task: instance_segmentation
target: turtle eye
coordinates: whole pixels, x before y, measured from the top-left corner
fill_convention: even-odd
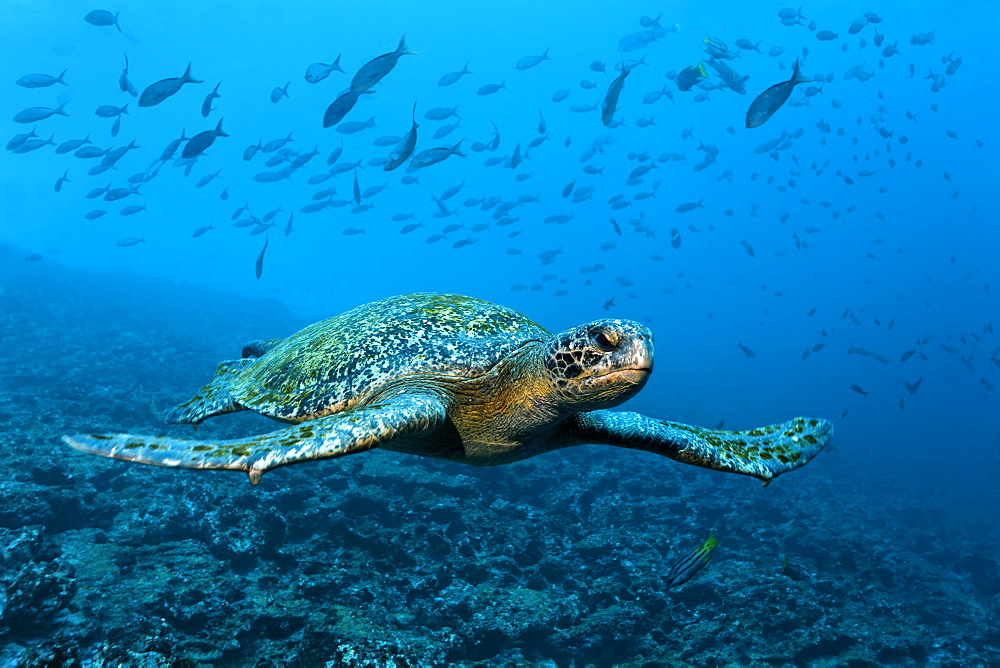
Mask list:
[[[609,352],[615,350],[618,344],[618,336],[612,331],[602,331],[594,335],[594,342],[602,351]]]

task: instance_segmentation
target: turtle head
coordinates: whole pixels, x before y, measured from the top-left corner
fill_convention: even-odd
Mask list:
[[[545,347],[543,363],[561,403],[574,412],[579,412],[613,407],[629,399],[645,385],[653,367],[653,344],[651,332],[644,326],[634,321],[615,319],[603,319],[568,329],[554,336]]]

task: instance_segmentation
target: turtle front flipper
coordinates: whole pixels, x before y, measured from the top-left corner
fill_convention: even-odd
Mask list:
[[[230,392],[230,385],[237,375],[258,360],[254,357],[245,357],[238,360],[223,361],[219,364],[211,381],[200,389],[194,397],[166,412],[164,416],[165,421],[171,423],[187,423],[198,425],[207,418],[229,413],[247,410],[235,400]]]
[[[245,471],[256,485],[264,472],[282,466],[307,461],[338,457],[365,451],[400,437],[418,437],[435,429],[447,419],[446,405],[437,395],[420,393],[397,396],[377,404],[363,406],[261,435],[243,439],[211,441],[124,434],[62,436],[63,441],[81,451],[108,457],[162,466],[201,469],[223,469]]]
[[[798,417],[786,422],[744,431],[729,431],[712,429],[653,419],[637,413],[600,410],[576,415],[568,424],[570,442],[604,444],[647,451],[666,456],[677,461],[720,471],[739,473],[761,479],[766,486],[774,477],[804,465],[825,447],[833,435],[833,425],[826,419]]]

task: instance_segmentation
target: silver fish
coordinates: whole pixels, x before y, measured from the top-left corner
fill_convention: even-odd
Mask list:
[[[113,105],[101,105],[96,108],[95,113],[97,116],[105,118],[110,118],[118,116],[122,114],[128,114],[127,110],[128,104],[126,104],[121,107],[117,107]]]
[[[317,62],[310,65],[307,69],[304,78],[309,83],[315,84],[325,79],[334,71],[344,72],[340,64],[341,54],[330,64],[321,63]]]
[[[773,85],[763,92],[751,103],[746,115],[746,128],[753,128],[758,127],[764,123],[786,102],[795,85],[812,81],[801,74],[798,60],[796,60],[792,76],[788,81]]]
[[[11,151],[15,149],[28,140],[37,136],[34,127],[29,133],[21,133],[11,138],[6,146],[6,150]],[[65,151],[56,151],[58,152],[67,152]],[[67,149],[68,151],[73,149]]]
[[[119,77],[119,81],[118,82],[120,90],[129,94],[134,97],[138,97],[138,92],[134,85],[128,78],[128,69],[129,63],[127,54],[125,54],[125,65],[123,70]]]
[[[139,106],[144,107],[157,105],[178,92],[184,84],[191,83],[201,83],[204,81],[195,79],[191,75],[191,64],[190,62],[181,77],[164,79],[151,84],[144,89],[139,98]]]
[[[453,155],[466,156],[459,150],[463,140],[461,140],[452,147],[439,147],[427,149],[415,155],[410,161],[409,168],[416,169],[427,167],[439,163]]]
[[[32,88],[48,87],[57,83],[67,85],[63,78],[67,70],[63,70],[57,78],[47,74],[31,74],[20,77],[15,83],[23,87]]]
[[[105,10],[93,10],[84,16],[84,20],[92,25],[100,27],[115,25],[119,32],[123,32],[118,22],[119,11],[113,14],[109,11]]]
[[[361,66],[353,78],[350,87],[351,91],[357,94],[368,91],[392,71],[401,56],[406,55],[416,55],[417,52],[408,51],[405,40],[405,33],[401,38],[395,51],[380,55]]]
[[[468,67],[468,61],[461,71],[448,73],[440,77],[438,84],[441,87],[449,86],[457,82],[463,76],[471,73]]]
[[[275,104],[284,98],[290,97],[288,93],[288,88],[291,82],[287,82],[284,87],[277,87],[273,88],[270,94],[270,101]]]
[[[270,239],[266,238],[265,243],[256,261],[255,266],[255,274],[257,279],[260,279],[262,275],[263,263],[265,253]]]
[[[411,129],[403,139],[394,147],[383,166],[383,171],[391,171],[402,165],[409,157],[412,153],[415,147],[417,139],[417,130],[419,125],[415,120],[416,101],[413,107],[412,116]]]
[[[221,82],[217,83],[212,92],[207,95],[203,101],[201,108],[201,115],[206,118],[207,118],[213,109],[212,104],[213,100],[222,97],[218,92]]]
[[[69,116],[64,110],[65,102],[56,108],[40,107],[34,107],[23,109],[14,116],[13,121],[20,123],[31,123],[46,119],[54,115],[58,115]]]
[[[33,151],[48,145],[55,145],[55,142],[53,141],[54,135],[45,140],[39,139],[27,139],[14,148],[12,152],[17,154],[21,154]]]
[[[373,91],[364,91],[356,92],[353,90],[349,90],[339,96],[329,105],[324,114],[323,123],[323,127],[327,128],[338,124],[354,107],[361,94],[371,93]]]
[[[516,69],[520,70],[524,70],[535,67],[545,60],[550,60],[548,55],[549,49],[547,48],[542,55],[525,56],[519,59],[515,65]]]
[[[228,137],[229,135],[223,131],[222,126],[223,119],[220,118],[215,129],[201,132],[195,135],[186,143],[182,152],[182,158],[187,159],[197,157],[210,147],[218,137]]]
[[[625,79],[631,71],[623,62],[620,74],[610,85],[601,104],[601,111],[602,121],[605,126],[609,126],[612,121],[614,113],[616,109],[623,84]]]
[[[358,121],[341,123],[336,127],[336,131],[343,134],[351,135],[376,126],[375,121],[376,116],[371,116],[367,121],[363,122]]]

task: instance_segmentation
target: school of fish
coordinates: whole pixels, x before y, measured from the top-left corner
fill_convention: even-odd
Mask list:
[[[582,79],[577,86],[554,80],[548,98],[519,98],[518,78],[560,56],[548,47],[518,58],[506,74],[479,75],[472,60],[428,83],[433,88],[455,90],[467,85],[466,94],[512,101],[538,117],[536,136],[509,137],[495,122],[474,124],[460,115],[461,105],[424,108],[418,100],[392,100],[393,72],[421,54],[410,48],[407,34],[383,54],[340,54],[330,62],[315,62],[269,91],[271,104],[289,104],[299,86],[320,86],[338,76],[343,90],[330,93],[328,106],[312,110],[315,125],[330,129],[328,147],[297,148],[294,131],[244,146],[233,145],[234,129],[224,124],[226,84],[210,80],[211,73],[191,62],[182,73],[137,86],[131,78],[127,53],[120,63],[108,63],[106,77],[115,84],[122,98],[92,110],[48,102],[45,90],[73,86],[73,71],[23,74],[14,84],[38,91],[38,105],[19,110],[12,120],[31,129],[12,135],[5,148],[15,155],[48,149],[66,157],[66,167],[55,181],[54,190],[102,203],[80,211],[81,218],[92,222],[113,213],[138,221],[148,214],[145,202],[136,203],[165,167],[193,176],[193,188],[217,187],[222,201],[230,198],[225,165],[240,160],[260,166],[251,178],[265,195],[268,183],[296,182],[302,197],[289,211],[281,206],[266,210],[249,202],[233,210],[230,221],[206,220],[190,234],[196,239],[227,225],[251,235],[264,235],[254,269],[257,279],[265,275],[265,252],[279,237],[293,234],[295,214],[365,219],[382,190],[412,186],[423,209],[378,216],[378,228],[399,224],[400,235],[426,230],[425,244],[448,243],[457,251],[498,230],[513,240],[531,225],[565,225],[578,219],[574,205],[585,205],[591,221],[602,208],[609,222],[601,250],[614,251],[616,237],[632,234],[652,238],[662,230],[674,251],[705,228],[679,222],[694,211],[713,208],[721,221],[735,212],[695,193],[667,193],[656,173],[667,168],[715,171],[717,183],[732,182],[736,173],[720,159],[724,150],[695,136],[694,128],[678,129],[695,116],[679,116],[680,102],[728,104],[732,121],[722,131],[761,133],[754,156],[792,163],[786,183],[767,177],[781,192],[794,187],[797,174],[831,172],[847,186],[893,169],[899,161],[921,163],[909,148],[905,131],[887,126],[885,105],[857,123],[879,142],[849,165],[831,165],[829,160],[801,164],[794,147],[810,125],[821,135],[844,138],[849,129],[825,122],[820,101],[838,110],[842,104],[823,89],[863,84],[887,76],[914,78],[917,66],[903,64],[903,53],[935,46],[935,31],[890,39],[882,17],[870,11],[821,29],[798,8],[782,8],[773,19],[789,30],[784,44],[767,44],[740,36],[704,36],[697,49],[682,55],[655,52],[658,43],[679,32],[679,25],[663,25],[661,17],[640,17],[639,31],[622,36],[616,53],[578,66]],[[521,167],[544,151],[566,155],[566,185],[556,192],[526,193],[512,199],[476,190],[464,180],[436,193],[422,187],[420,174],[443,162],[462,160],[470,181],[476,170],[509,168],[512,182],[528,184],[533,176]],[[141,108],[186,104],[190,126],[206,128],[189,136],[186,128],[161,149],[141,145],[140,138],[110,146],[127,124],[131,103]],[[655,129],[663,151],[630,151],[626,158],[636,166],[623,174],[607,172],[601,156],[615,149],[615,129],[623,126]],[[392,103],[410,109],[410,127],[374,139],[367,154],[352,153],[344,138],[377,129],[377,105]],[[903,352],[875,352],[854,344],[845,352],[885,364],[903,365],[914,355],[926,359],[934,337],[928,335]],[[939,57],[942,67],[923,78],[930,92],[937,93],[963,71],[963,59],[950,49]],[[70,114],[93,114],[102,124],[84,138],[60,137],[59,119]],[[593,134],[585,139],[558,136],[561,116],[593,115]],[[971,331],[958,347],[941,341],[938,348],[974,369],[979,335]],[[82,17],[92,28],[122,32],[122,12],[98,9]],[[538,284],[516,283],[511,290],[538,289],[552,281],[554,297],[566,294],[565,281],[554,273],[543,273]],[[638,90],[633,71],[660,67],[661,84],[652,90]],[[814,224],[791,232],[794,251],[805,250],[821,229]],[[812,42],[837,43],[844,55],[836,64],[811,52]],[[766,81],[739,74],[741,63],[765,61],[773,75]],[[123,249],[156,242],[153,236],[139,231],[114,243]],[[135,150],[145,165],[127,176],[116,168]],[[899,408],[918,390],[924,378],[903,379]],[[801,202],[827,210],[827,217],[854,213],[853,204],[836,211],[828,201],[811,202],[804,196]],[[541,268],[554,263],[563,251],[551,248],[535,255]],[[841,316],[859,326],[872,317],[848,307]],[[826,344],[820,340],[807,345],[801,359],[820,354]],[[604,263],[595,262],[579,268],[582,275],[603,271]],[[346,237],[365,233],[367,228],[348,224],[341,230]],[[741,252],[754,259],[760,251],[743,238]],[[734,344],[749,359],[758,353],[741,341]],[[733,164],[752,164],[753,156],[729,156]],[[863,397],[870,393],[857,383],[847,389]],[[1000,349],[986,363],[1000,370]],[[615,282],[624,291],[633,283],[622,275]],[[979,378],[984,391],[995,391],[986,376]],[[508,255],[524,255],[525,247],[509,247]],[[603,304],[606,311],[617,307],[614,295]],[[916,123],[918,112],[906,109],[906,118]],[[363,188],[376,172],[385,177]],[[960,140],[958,132],[946,130],[947,138]],[[796,129],[775,124],[775,116]],[[455,197],[466,191],[460,207]],[[214,117],[214,126],[199,121]]]

